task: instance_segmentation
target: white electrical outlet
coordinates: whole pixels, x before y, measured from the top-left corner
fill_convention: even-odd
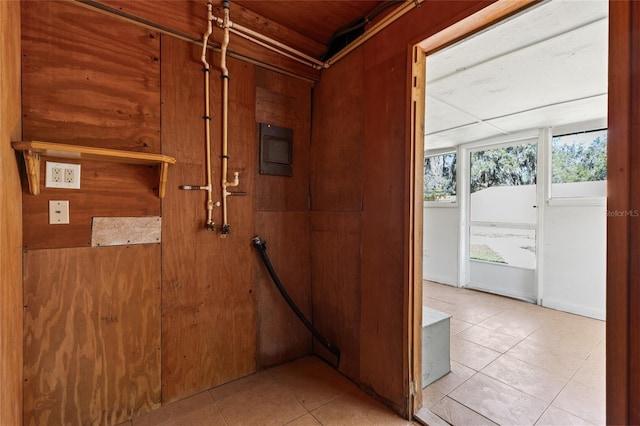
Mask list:
[[[52,188],[61,188],[80,189],[80,165],[74,164],[50,162],[46,162],[46,167],[45,186]]]
[[[49,200],[49,224],[69,224],[69,200]]]

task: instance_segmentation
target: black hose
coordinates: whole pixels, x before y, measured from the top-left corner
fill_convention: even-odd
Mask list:
[[[319,332],[300,310],[288,294],[279,279],[272,265],[266,252],[266,242],[263,242],[260,236],[255,236],[253,240],[254,247],[258,250],[263,262],[269,273],[274,283],[287,303],[301,321],[311,332],[316,339],[328,350],[337,357],[337,366],[339,366],[341,353],[337,347],[330,344]]]

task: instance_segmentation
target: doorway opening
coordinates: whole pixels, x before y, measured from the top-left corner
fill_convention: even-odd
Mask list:
[[[492,421],[499,424],[566,424],[572,420],[602,424],[605,418],[604,398],[605,378],[604,331],[606,279],[606,173],[607,72],[608,2],[577,3],[553,1],[538,3],[517,14],[505,13],[492,19],[499,24],[479,30],[466,29],[467,38],[453,43],[434,41],[421,44],[426,56],[423,272],[423,306],[449,315],[451,373],[430,383],[421,396],[427,412],[456,425],[472,421]],[[525,401],[528,408],[500,410],[518,400]],[[422,360],[422,378],[431,361]],[[564,136],[574,141],[563,144]],[[573,170],[563,174],[562,166]]]

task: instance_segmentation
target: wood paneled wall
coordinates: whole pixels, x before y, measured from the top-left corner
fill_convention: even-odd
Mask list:
[[[202,30],[206,25],[206,2],[202,2],[190,0],[101,0],[99,3],[128,19],[143,21],[154,25],[186,39],[201,40],[202,36]],[[247,59],[253,63],[257,63],[266,68],[293,72],[297,75],[305,76],[311,80],[316,80],[319,76],[319,72],[311,67],[265,49],[241,37],[231,34],[230,38],[229,55]],[[242,7],[234,5],[231,11],[231,21],[255,30],[266,29],[265,33],[273,35],[282,42],[287,43],[293,41],[293,46],[299,46],[319,54],[324,51],[324,46],[274,22],[264,18]],[[213,0],[214,16],[222,17],[222,0]],[[215,30],[209,41],[214,45],[219,46],[221,41],[221,32]]]
[[[628,212],[624,215],[612,215],[607,218],[607,350],[606,356],[607,424],[640,424],[640,261],[640,219],[632,213],[640,210],[640,128],[640,56],[639,51],[640,5],[635,2],[611,2],[609,8],[609,94],[607,164],[607,211]]]
[[[360,328],[362,277],[361,267],[362,255],[362,218],[364,166],[363,149],[365,126],[364,116],[365,88],[361,75],[364,64],[364,52],[360,48],[335,65],[333,72],[324,72],[321,82],[314,91],[314,121],[312,142],[310,186],[311,190],[312,274],[314,318],[320,330],[326,330],[327,338],[341,350],[340,370],[350,378],[360,379],[360,357],[361,339]],[[319,344],[313,349],[322,354],[326,352]]]
[[[24,257],[25,350],[24,385],[24,424],[116,424],[160,406],[160,244],[123,247],[51,249],[27,251]]]
[[[302,310],[311,317],[309,202],[309,163],[311,84],[229,57],[229,174],[239,171],[241,185],[232,191],[245,191],[247,195],[227,198],[231,233],[226,237],[205,230],[206,192],[180,190],[179,185],[205,185],[204,82],[199,46],[71,2],[22,2],[22,59],[24,139],[167,154],[178,160],[170,167],[165,199],[157,198],[157,168],[83,161],[80,191],[43,188],[38,196],[29,195],[23,181],[24,261],[26,378],[24,415],[26,423],[117,423],[164,404],[312,352],[311,336],[278,295],[250,241],[257,231],[269,241],[269,254],[287,288]],[[91,218],[98,216],[149,216],[162,215],[162,244],[91,248]],[[294,171],[292,177],[261,176],[257,173],[259,121],[294,129]],[[211,122],[214,199],[220,200],[221,110],[221,84],[217,74],[220,54],[208,52],[211,74]],[[70,225],[47,224],[49,199],[70,200]],[[136,2],[129,5],[152,16],[169,6],[193,6],[196,2]],[[182,15],[165,13],[160,24],[179,30]],[[214,208],[214,221],[221,227],[221,208]]]
[[[165,403],[255,372],[256,342],[256,320],[254,270],[255,255],[251,246],[254,223],[254,189],[256,154],[254,106],[254,66],[233,60],[228,61],[230,75],[229,146],[229,172],[239,171],[240,185],[232,191],[246,191],[249,195],[228,198],[228,217],[232,232],[225,238],[204,228],[206,220],[206,191],[181,191],[179,185],[205,185],[204,89],[204,79],[198,46],[163,35],[162,45],[163,152],[176,158],[163,206],[163,236],[162,367],[163,399]],[[211,54],[208,59],[213,69],[211,80],[211,120],[214,197],[219,202],[221,141],[220,125],[221,107],[220,82],[213,64],[219,63],[219,56]],[[222,225],[221,210],[218,206],[214,211],[214,219],[219,229]]]
[[[256,179],[256,216],[255,233],[267,241],[267,253],[284,287],[307,318],[312,319],[311,298],[311,283],[309,215],[309,165],[311,109],[311,86],[306,82],[258,68],[256,75],[256,91],[255,110],[256,122],[293,129],[293,169],[291,177],[284,176],[258,175]],[[311,352],[311,335],[283,300],[262,263],[258,259],[255,274],[257,290],[258,322],[258,368],[262,369]]]
[[[345,347],[341,369],[351,378],[376,394],[399,413],[410,416],[409,355],[406,342],[410,335],[407,305],[411,258],[408,248],[411,243],[410,232],[411,167],[410,114],[410,46],[478,10],[489,2],[452,2],[428,2],[400,19],[335,65],[324,71],[315,89],[313,124],[311,181],[312,213],[312,269],[315,318],[329,329],[326,333],[335,337],[341,342],[355,342]],[[345,322],[357,320],[359,327],[346,327]]]
[[[22,346],[23,334],[22,330],[23,310],[22,306],[21,261],[22,230],[20,177],[15,154],[9,142],[21,139],[20,82],[20,3],[14,2],[0,1],[0,385],[0,424],[9,426],[20,425],[22,420],[22,373],[23,355]]]
[[[22,41],[23,139],[156,153],[160,152],[160,68],[159,64],[160,42],[158,33],[135,27],[109,17],[84,10],[68,2],[22,2]],[[86,161],[81,162],[81,190],[44,188],[45,161],[41,161],[41,196],[30,196],[25,185],[24,200],[24,249],[91,246],[91,218],[95,216],[159,216],[160,204],[157,194],[158,171],[153,167]],[[48,225],[48,203],[50,199],[70,200],[70,225]],[[50,161],[79,163],[55,158]]]

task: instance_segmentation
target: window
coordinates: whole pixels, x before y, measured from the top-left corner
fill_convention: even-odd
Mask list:
[[[553,137],[551,143],[551,198],[576,197],[604,197],[606,193],[606,158],[607,130],[599,130],[582,132],[563,135]]]
[[[442,154],[426,156],[424,160],[424,201],[456,203],[456,152]]]
[[[470,160],[471,166],[470,192],[474,193],[481,190],[493,187],[501,186],[535,185],[536,179],[537,144],[521,144],[472,152]]]

